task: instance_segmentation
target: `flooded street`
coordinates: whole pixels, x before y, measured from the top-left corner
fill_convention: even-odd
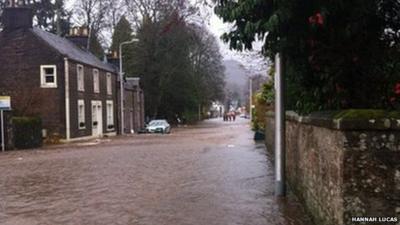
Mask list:
[[[193,127],[174,129],[170,135],[144,135],[114,138],[100,143],[76,144],[72,146],[41,150],[17,152],[10,152],[0,155],[0,224],[15,225],[65,225],[108,225],[112,224],[153,225],[311,225],[297,202],[291,197],[286,201],[274,198],[273,167],[263,144],[254,143],[247,120],[240,120],[233,123],[224,123],[220,120],[210,120]]]

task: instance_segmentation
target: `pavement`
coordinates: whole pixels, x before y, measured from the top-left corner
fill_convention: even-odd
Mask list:
[[[263,143],[256,143],[252,140],[253,135],[246,119],[239,119],[234,122],[223,122],[221,118],[203,122],[195,126],[173,129],[171,135],[149,134],[111,138],[29,151],[6,152],[0,155],[0,224],[11,225],[104,225],[116,224],[128,225],[313,225],[294,195],[281,199],[274,197],[274,178],[271,157],[266,150]]]

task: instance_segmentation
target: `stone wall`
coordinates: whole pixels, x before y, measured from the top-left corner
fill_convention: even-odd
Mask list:
[[[352,221],[353,217],[397,217],[397,222],[389,224],[400,224],[400,120],[388,119],[383,118],[375,120],[367,119],[335,119],[330,115],[313,115],[309,117],[301,117],[288,112],[286,126],[286,168],[289,187],[300,197],[318,225],[334,225],[365,224]],[[274,130],[274,119],[272,114],[267,114],[266,141],[268,149],[273,150]],[[383,224],[381,222],[367,224]]]
[[[0,95],[11,96],[11,105],[14,115],[25,116],[40,116],[42,120],[44,129],[47,129],[49,134],[54,133],[63,134],[65,131],[65,122],[63,119],[64,104],[59,104],[64,102],[63,88],[65,87],[62,75],[64,72],[64,61],[63,57],[37,38],[33,33],[28,30],[21,29],[11,32],[0,32]],[[55,65],[57,69],[57,88],[41,88],[40,65]]]

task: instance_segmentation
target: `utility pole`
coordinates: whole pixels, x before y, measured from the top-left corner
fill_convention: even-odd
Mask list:
[[[275,64],[276,68],[275,81],[275,93],[276,91],[275,100],[275,168],[276,186],[275,195],[281,197],[286,196],[286,190],[285,167],[285,112],[284,89],[285,89],[284,82],[284,77],[282,61],[280,54],[278,53],[276,56]]]

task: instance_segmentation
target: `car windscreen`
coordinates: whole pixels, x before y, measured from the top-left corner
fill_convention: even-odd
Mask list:
[[[151,126],[155,125],[159,122],[157,121],[152,121],[148,124]]]

